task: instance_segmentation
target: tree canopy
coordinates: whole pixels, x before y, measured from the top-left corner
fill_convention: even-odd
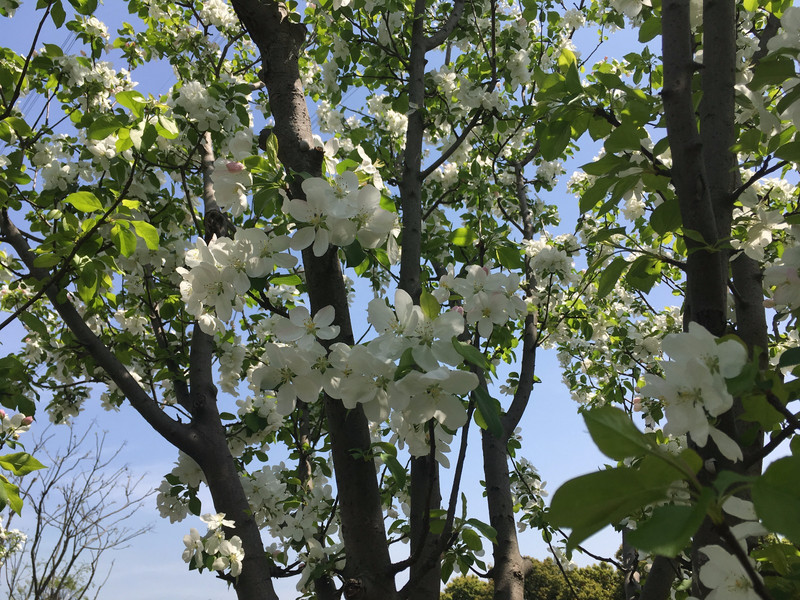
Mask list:
[[[601,563],[584,567],[576,567],[567,563],[563,572],[551,557],[542,561],[531,557],[531,568],[525,578],[524,600],[625,600],[623,585],[623,574],[605,563]],[[473,575],[456,577],[449,582],[441,596],[441,600],[492,600],[493,596],[492,584]]]
[[[521,600],[531,563],[521,555],[516,528],[530,526],[571,552],[607,524],[622,532],[626,595],[648,600],[671,596],[767,598],[797,594],[800,482],[797,434],[800,286],[800,215],[798,211],[800,10],[788,0],[593,0],[572,5],[552,0],[323,0],[301,4],[268,0],[130,0],[114,32],[100,19],[96,0],[38,0],[34,6],[0,0],[2,28],[14,27],[15,11],[32,8],[28,45],[0,49],[0,307],[25,333],[0,361],[4,444],[16,445],[34,413],[58,422],[75,418],[88,400],[113,410],[127,403],[178,452],[178,463],[159,488],[158,509],[171,521],[200,516],[203,532],[188,525],[183,557],[190,569],[214,572],[246,600],[275,599],[274,579],[299,574],[298,594],[320,598],[433,600],[453,572],[476,571],[492,579],[495,599]],[[568,481],[545,506],[533,456],[521,456],[519,425],[543,377],[562,377],[609,467]],[[488,524],[469,512],[461,490],[467,444],[481,447]],[[42,466],[23,451],[4,456],[0,465],[18,476]],[[596,156],[576,169],[562,188],[565,160],[587,150]],[[557,352],[561,374],[537,372],[537,354]],[[0,505],[21,509],[16,487],[0,480]],[[618,53],[607,38],[622,28],[639,43]],[[559,208],[578,205],[576,222],[559,223]],[[53,29],[72,33],[63,47],[47,36]],[[152,72],[169,73],[166,87],[153,86]],[[638,585],[640,561],[652,561],[643,586]],[[767,533],[784,535],[756,548],[754,539]]]

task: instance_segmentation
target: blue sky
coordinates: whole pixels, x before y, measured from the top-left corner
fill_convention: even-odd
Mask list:
[[[109,554],[107,558],[115,560],[115,566],[99,598],[122,600],[213,600],[236,597],[223,582],[215,581],[212,575],[189,572],[181,557],[183,547],[182,538],[193,526],[204,532],[200,519],[193,517],[172,525],[157,514],[154,497],[145,502],[132,526],[149,523],[156,525],[153,532],[134,540],[128,549]],[[522,423],[523,445],[520,455],[526,457],[537,467],[551,494],[567,479],[593,470],[606,462],[591,442],[573,401],[562,384],[558,364],[553,353],[540,352],[537,373],[544,382],[535,387],[530,407]],[[128,464],[134,473],[143,474],[148,487],[158,487],[162,475],[171,471],[178,452],[153,432],[132,409],[126,406],[116,413],[106,413],[95,403],[87,403],[86,410],[79,418],[83,425],[96,418],[99,427],[109,431],[111,445],[124,442],[126,446],[120,455],[120,462]],[[34,29],[31,18],[33,3],[27,2],[12,20],[0,19],[0,39],[19,52],[27,52]],[[481,519],[488,520],[479,482],[482,477],[477,431],[473,431],[471,452],[466,465],[476,465],[475,470],[465,472],[465,489],[471,513]],[[138,70],[133,77],[142,93],[164,93],[170,84],[169,73],[154,71],[139,74]],[[565,191],[563,183],[546,199],[558,198],[565,231],[571,230],[577,216],[577,201]],[[619,544],[618,535],[606,530],[588,541],[585,545],[596,554],[613,555]],[[538,531],[526,531],[520,538],[522,552],[541,559],[549,554]],[[98,13],[98,17],[106,22],[112,32],[120,21],[129,18],[121,3],[112,2]],[[15,323],[1,332],[2,353],[12,351],[25,332]],[[597,149],[593,147],[583,151],[566,163],[564,181],[577,166],[591,160]],[[40,42],[62,44],[70,38],[67,30],[54,31],[50,23]],[[632,37],[623,31],[616,43],[605,49],[605,54],[619,48],[619,55],[631,50]],[[277,580],[276,585],[280,597],[291,598],[296,594],[293,581]],[[591,49],[596,41],[595,31],[584,31],[580,39]],[[355,309],[357,323],[359,310],[365,313],[364,305]],[[577,561],[582,564],[594,561],[578,557]],[[211,511],[210,504],[204,504],[204,511]]]

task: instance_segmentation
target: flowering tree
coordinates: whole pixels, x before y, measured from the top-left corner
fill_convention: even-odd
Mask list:
[[[111,38],[92,0],[40,1],[38,27],[28,53],[5,49],[0,67],[0,137],[7,146],[0,178],[3,308],[26,327],[23,350],[2,360],[11,384],[2,402],[21,411],[43,390],[52,420],[71,419],[97,385],[109,410],[127,402],[181,454],[159,491],[159,508],[170,520],[198,514],[209,528],[186,535],[184,558],[192,569],[215,571],[245,599],[276,598],[272,578],[300,573],[299,591],[321,598],[436,598],[453,569],[485,571],[481,537],[491,540],[495,598],[521,599],[527,569],[515,536],[519,523],[541,528],[548,540],[569,526],[568,551],[607,523],[624,528],[626,584],[643,598],[666,598],[679,575],[692,578],[695,597],[724,596],[729,588],[760,597],[791,584],[796,567],[798,458],[794,455],[760,466],[799,423],[787,405],[796,398],[798,281],[796,173],[798,11],[784,3],[594,1],[571,8],[555,2],[336,0],[304,5],[253,0],[163,3],[129,0],[130,17]],[[519,456],[518,426],[532,396],[538,348],[555,348],[596,443],[618,465],[564,484],[546,512],[531,463]],[[592,138],[603,150],[569,180],[582,212],[573,234],[551,235],[558,212],[547,202],[568,157]],[[471,429],[481,436],[489,525],[470,516],[458,493]],[[571,40],[588,27],[604,32],[631,27],[644,45],[621,58],[590,62]],[[128,72],[161,62],[170,64],[176,82],[164,95],[135,89]],[[84,49],[74,56],[39,38],[45,23],[72,30]],[[739,543],[767,530],[789,539],[754,548]],[[20,98],[44,97],[41,115],[23,114]],[[655,557],[643,590],[638,590],[638,558]],[[664,288],[675,292],[678,307],[656,308]],[[407,558],[393,561],[389,546],[408,541]],[[765,291],[776,313],[771,332],[763,309]],[[635,409],[646,416],[644,434],[630,420]],[[214,507],[204,507],[197,495],[207,485]],[[452,484],[442,487],[441,468],[453,468]],[[5,0],[0,12],[11,17],[19,2]],[[751,564],[748,551],[762,562],[763,577]],[[648,44],[661,36],[661,58]],[[316,105],[315,137],[308,100]]]

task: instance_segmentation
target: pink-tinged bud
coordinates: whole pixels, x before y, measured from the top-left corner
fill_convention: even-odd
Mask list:
[[[5,419],[6,417],[6,412],[4,410],[0,409],[0,419]]]
[[[763,307],[766,308],[775,308],[776,304],[773,299],[765,299],[763,302]]]
[[[451,309],[463,316],[464,314],[464,310],[462,306],[456,306]]]
[[[636,396],[633,400],[633,411],[637,412],[641,412],[642,410],[642,398]]]
[[[33,421],[34,420],[32,416],[25,416],[22,421],[22,425],[26,426],[30,425]]]
[[[226,163],[226,167],[229,172],[234,173],[241,172],[245,168],[243,164],[239,162],[235,161],[229,161]]]
[[[487,266],[483,266],[482,268],[487,275],[491,274],[490,273],[490,269]]]

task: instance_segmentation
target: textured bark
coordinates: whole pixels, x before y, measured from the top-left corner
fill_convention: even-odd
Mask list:
[[[235,461],[228,447],[224,430],[214,398],[208,398],[203,411],[199,413],[196,419],[198,430],[204,442],[201,451],[191,455],[204,472],[216,511],[225,514],[226,518],[234,520],[236,526],[225,533],[229,536],[238,535],[241,539],[245,556],[242,562],[242,571],[232,584],[239,600],[277,600],[270,573],[270,566],[265,553],[260,531],[254,517],[247,497],[244,491]]]
[[[486,430],[481,430],[485,486],[491,526],[497,531],[497,542],[493,546],[493,556],[495,563],[491,573],[494,584],[494,600],[524,600],[524,580],[531,563],[523,558],[519,550],[514,513],[514,503],[510,488],[509,468],[507,462],[507,435],[499,439]]]
[[[422,108],[425,100],[424,76],[425,72],[425,56],[426,52],[424,30],[425,0],[416,0],[413,18],[410,59],[408,67],[408,81],[407,90],[409,106],[421,110],[409,110],[402,179],[399,183],[402,207],[403,249],[401,260],[399,287],[409,293],[415,303],[419,302],[421,291],[420,273],[421,251],[422,180],[420,176],[424,128]]]
[[[641,591],[640,574],[638,568],[639,555],[637,549],[628,542],[628,535],[631,530],[626,527],[622,531],[621,565],[624,576],[624,593],[626,600],[636,600],[640,597]]]
[[[663,96],[667,131],[673,158],[673,183],[677,193],[688,250],[685,316],[686,325],[690,321],[698,322],[716,336],[724,334],[726,323],[726,289],[727,273],[723,270],[719,254],[713,250],[719,240],[703,157],[702,144],[698,132],[692,96],[692,78],[697,66],[693,61],[692,38],[689,23],[690,0],[666,0],[663,5],[662,43],[663,47],[664,82]],[[702,242],[693,239],[694,231],[702,238]]]
[[[699,137],[691,93],[693,72],[688,0],[669,0],[663,5],[664,102],[668,133],[673,156],[673,180],[679,199],[684,229],[698,231],[709,246],[718,245],[715,252],[709,252],[687,239],[687,321],[696,321],[718,337],[727,332],[727,287],[729,274],[730,250],[724,247],[730,237],[734,196],[740,177],[736,156],[731,149],[736,140],[734,84],[736,75],[736,8],[734,0],[705,0],[703,8],[703,37],[702,100],[700,106]],[[766,348],[767,334],[758,264],[742,254],[732,264],[737,331],[752,352],[755,347]],[[699,580],[699,570],[707,560],[701,548],[714,544],[734,550],[708,517],[692,539],[693,596],[704,598],[710,593]],[[734,463],[719,453],[712,441],[702,448],[696,448],[707,467],[698,474],[699,480],[708,486],[721,469],[743,472],[748,456],[759,451],[761,436],[753,447],[744,449],[745,462]],[[732,410],[721,416],[715,426],[733,439],[740,440],[745,429],[753,425],[737,420],[742,408],[737,398]]]
[[[429,533],[430,509],[437,509],[441,507],[441,497],[439,473],[439,464],[431,454],[421,457],[413,457],[411,463],[410,518],[411,536],[410,543],[411,555],[418,558],[411,564],[409,579],[411,583],[408,598],[416,600],[438,600],[441,582],[441,562],[439,556],[439,536]],[[436,560],[431,560],[431,556],[437,556]]]
[[[419,106],[420,110],[409,110],[402,178],[398,185],[401,197],[403,242],[403,250],[401,258],[399,287],[410,295],[415,304],[419,304],[422,289],[421,276],[422,214],[422,184],[421,169],[424,126],[422,108],[425,102],[425,90],[424,81],[426,56],[424,25],[426,0],[416,0],[413,17],[407,91],[410,108]],[[440,560],[434,561],[435,566],[430,568],[431,561],[424,560],[437,551],[438,537],[429,533],[430,510],[440,508],[441,496],[439,485],[439,465],[432,456],[414,457],[411,462],[410,519],[410,537],[411,555],[414,559],[410,568],[410,579],[409,598],[424,600],[437,600],[439,593]]]
[[[656,556],[650,569],[638,600],[667,600],[671,595],[672,584],[677,576],[678,568],[674,560],[663,556]]]
[[[372,461],[363,459],[371,448],[368,423],[360,407],[347,411],[340,401],[325,396],[324,405],[331,445],[346,558],[344,596],[350,600],[390,600],[396,596],[376,474]],[[323,150],[313,147],[311,125],[298,67],[298,58],[305,36],[305,26],[289,21],[285,6],[279,3],[256,0],[233,0],[234,10],[262,54],[261,80],[265,83],[275,124],[273,131],[278,141],[278,156],[290,177],[290,190],[293,198],[304,198],[299,173],[321,176]],[[339,341],[352,344],[353,339],[345,286],[336,249],[331,248],[323,257],[315,257],[309,249],[302,253],[312,315],[326,305],[333,305],[336,315],[334,323],[340,327]]]

